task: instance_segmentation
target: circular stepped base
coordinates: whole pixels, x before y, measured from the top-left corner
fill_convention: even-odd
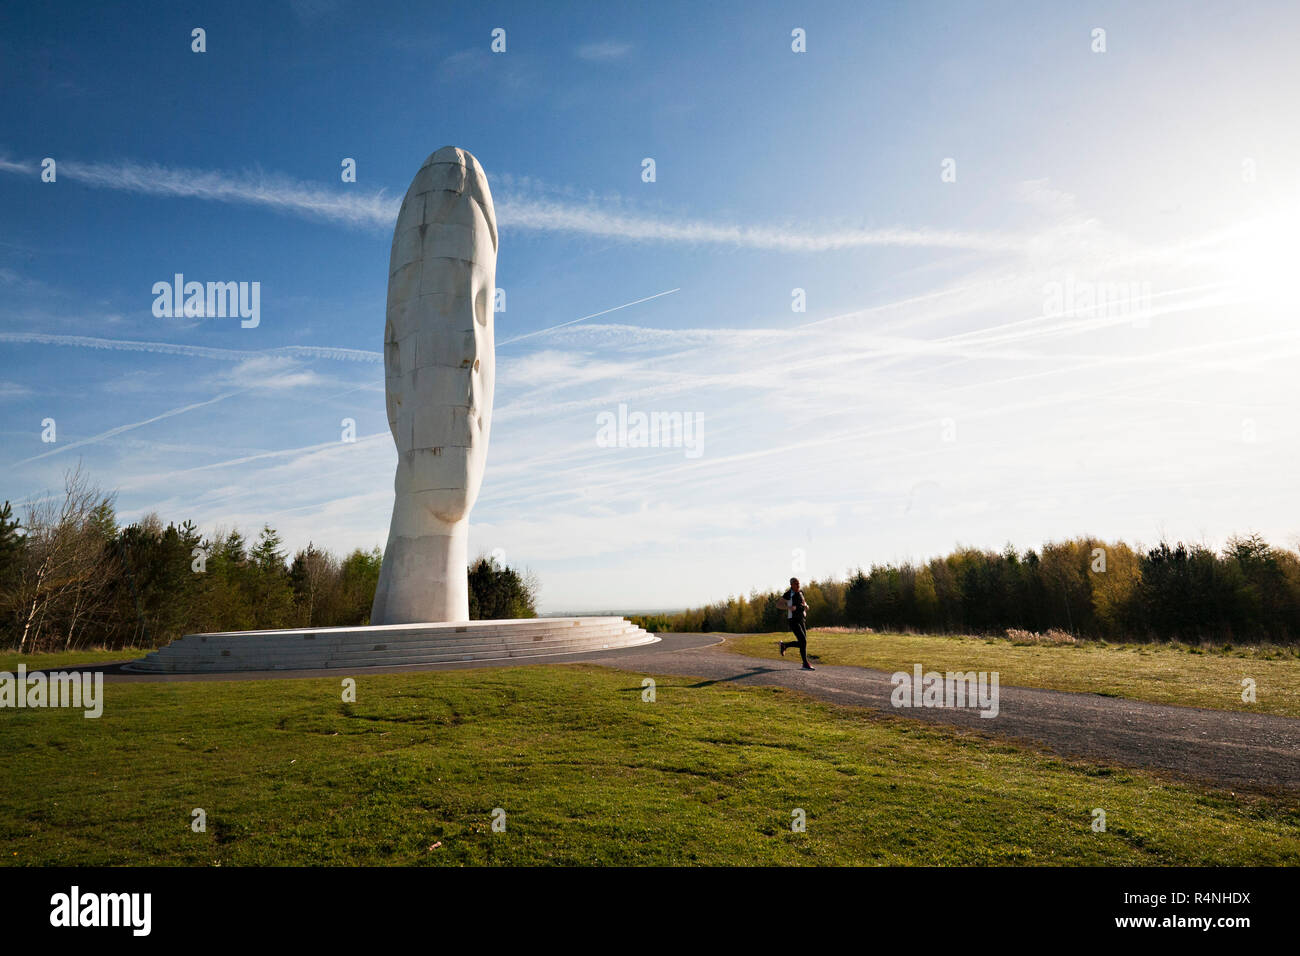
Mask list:
[[[188,635],[123,667],[127,670],[148,673],[203,673],[340,668],[485,661],[579,653],[654,643],[660,639],[619,617],[586,617],[582,618],[546,618],[352,627],[225,632]]]

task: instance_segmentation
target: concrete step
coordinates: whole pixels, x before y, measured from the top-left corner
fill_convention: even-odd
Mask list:
[[[497,654],[467,655],[462,654],[379,656],[348,661],[328,660],[322,662],[296,663],[222,660],[206,662],[196,667],[195,662],[170,660],[142,663],[131,668],[139,672],[172,673],[231,673],[259,671],[332,669],[345,673],[369,667],[410,666],[445,663],[479,662],[512,659],[523,659],[570,654],[597,652],[612,647],[630,647],[656,640],[648,636],[639,640],[619,643],[617,645],[585,643],[547,645],[542,649],[514,650]]]
[[[521,630],[551,632],[585,626],[606,624],[623,619],[608,617],[588,618],[544,618],[438,623],[423,623],[396,625],[236,631],[230,632],[197,633],[186,635],[180,640],[239,640],[250,637],[271,641],[326,640],[365,634],[381,634],[393,638],[425,632],[432,635],[460,634],[483,635],[504,630],[516,631]]]
[[[363,627],[233,632],[188,635],[126,666],[127,670],[158,673],[230,673],[243,671],[350,668],[483,661],[577,653],[656,642],[658,638],[618,617],[594,617],[590,618],[536,619]]]
[[[613,647],[629,647],[658,640],[647,635],[641,638],[616,642],[582,642],[549,644],[543,647],[507,650],[494,653],[462,654],[378,655],[347,660],[296,661],[292,662],[267,660],[222,658],[217,660],[197,661],[169,659],[143,660],[130,668],[139,672],[202,673],[321,669],[337,669],[345,671],[374,666],[396,666],[531,658],[598,651]]]
[[[502,627],[457,630],[424,628],[395,630],[377,628],[335,629],[315,635],[298,631],[287,636],[270,632],[236,632],[213,635],[188,635],[176,642],[172,646],[232,649],[253,642],[259,646],[277,649],[311,649],[372,644],[403,644],[415,642],[446,642],[471,643],[504,639],[558,639],[570,634],[584,632],[594,627],[610,627],[610,622],[584,622],[580,624],[559,627],[524,624],[514,628]]]
[[[354,641],[317,644],[305,642],[276,646],[251,637],[228,643],[192,643],[182,639],[165,649],[169,655],[191,657],[233,657],[249,655],[287,657],[314,657],[326,652],[332,656],[344,656],[384,651],[401,653],[406,652],[464,650],[472,651],[482,648],[523,646],[581,639],[588,640],[621,635],[627,632],[631,625],[620,623],[571,629],[551,635],[512,634],[508,631],[467,640],[463,634],[438,640],[427,638],[375,641],[373,637],[362,635]]]

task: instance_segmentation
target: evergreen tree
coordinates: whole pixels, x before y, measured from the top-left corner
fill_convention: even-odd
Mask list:
[[[0,509],[0,587],[4,587],[15,573],[21,559],[24,542],[21,532],[22,526],[20,520],[14,516],[11,504],[7,499]]]

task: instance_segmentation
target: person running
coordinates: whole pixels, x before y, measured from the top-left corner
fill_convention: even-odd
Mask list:
[[[777,641],[782,657],[790,646],[798,646],[802,660],[802,669],[814,670],[808,659],[806,651],[807,644],[806,637],[807,601],[802,593],[799,579],[791,577],[790,587],[777,602],[777,608],[787,610],[788,624],[796,639],[791,642]]]

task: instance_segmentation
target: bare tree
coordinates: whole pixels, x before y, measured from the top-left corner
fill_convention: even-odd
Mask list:
[[[29,504],[26,519],[26,559],[20,569],[15,590],[16,602],[21,614],[22,629],[17,649],[23,654],[37,650],[42,634],[49,629],[63,627],[63,647],[70,647],[82,623],[102,607],[111,575],[106,560],[106,534],[110,534],[113,495],[106,495],[82,473],[81,464],[65,473],[63,499],[52,496]]]

